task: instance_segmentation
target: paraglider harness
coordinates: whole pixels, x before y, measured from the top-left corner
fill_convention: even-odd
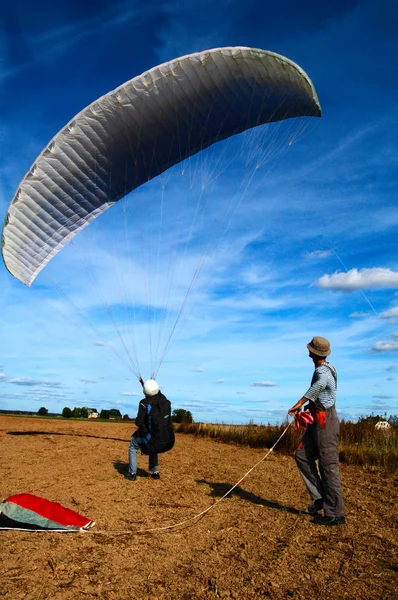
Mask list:
[[[142,453],[147,455],[163,453],[171,450],[174,445],[175,439],[174,429],[171,416],[171,402],[159,391],[157,395],[147,398],[146,396],[140,403],[136,423],[138,429],[133,435],[139,444]]]

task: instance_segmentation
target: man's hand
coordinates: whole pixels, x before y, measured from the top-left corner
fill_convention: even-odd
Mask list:
[[[295,405],[288,410],[288,414],[291,416],[293,416],[297,413],[301,412],[302,408],[302,406],[309,400],[305,397],[302,397]]]
[[[291,408],[288,410],[288,414],[291,416],[295,416],[295,414],[297,414],[301,412],[302,408],[296,404]]]

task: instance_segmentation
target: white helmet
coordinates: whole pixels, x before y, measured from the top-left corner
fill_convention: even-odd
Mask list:
[[[143,389],[145,396],[150,397],[155,396],[159,391],[159,387],[157,383],[154,379],[148,379],[144,384]]]

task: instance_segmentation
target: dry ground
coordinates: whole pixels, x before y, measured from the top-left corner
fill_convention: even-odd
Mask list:
[[[200,519],[193,520],[185,528],[141,534],[137,530],[173,525],[190,518],[209,507],[242,477],[267,452],[179,434],[173,451],[160,457],[161,481],[153,481],[146,473],[146,457],[140,456],[140,476],[135,483],[123,478],[127,468],[127,451],[132,425],[126,424],[50,420],[35,418],[0,417],[1,500],[15,493],[29,492],[54,500],[85,515],[97,523],[91,531],[80,533],[39,533],[15,531],[1,531],[0,600],[54,600],[79,599],[130,600],[134,599],[169,600],[231,598],[244,599],[379,599],[392,600],[398,597],[397,478],[382,472],[341,466],[347,525],[328,529],[314,525],[306,512],[307,497],[292,457],[272,455],[263,462],[227,497]],[[121,535],[116,533],[127,530],[133,533]]]

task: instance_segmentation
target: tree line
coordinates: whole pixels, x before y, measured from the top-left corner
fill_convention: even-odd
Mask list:
[[[96,408],[82,407],[76,407],[72,409],[68,407],[64,407],[62,411],[62,418],[88,418],[90,414],[97,414],[99,419],[117,419],[130,420],[130,417],[126,413],[123,417],[119,409],[104,409],[98,412]],[[175,423],[194,423],[192,413],[184,409],[176,409],[172,411],[172,421]],[[48,409],[42,406],[37,413],[40,416],[48,416]]]

